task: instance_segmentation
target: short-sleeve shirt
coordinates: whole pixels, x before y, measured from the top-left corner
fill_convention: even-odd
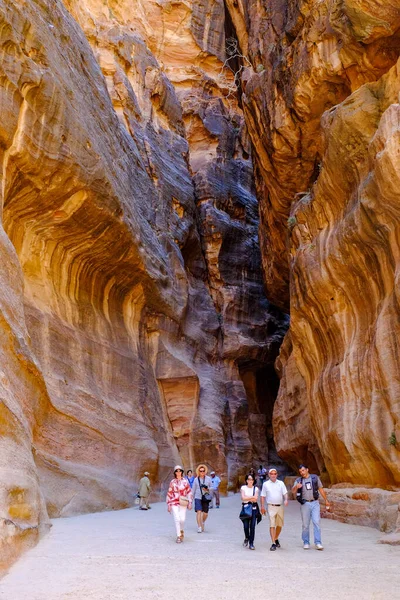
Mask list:
[[[221,482],[221,479],[217,476],[213,477],[211,477],[212,487],[213,490],[218,490],[218,488]]]
[[[261,497],[265,497],[267,504],[282,504],[284,500],[283,496],[288,493],[285,484],[281,480],[278,479],[274,482],[271,480],[266,481],[262,486]]]
[[[302,499],[307,501],[312,500],[314,499],[312,482],[311,475],[307,478],[302,479],[301,477],[300,477],[296,479],[295,483],[302,483],[303,487],[301,488],[302,494]],[[320,479],[317,475],[317,481],[318,489],[323,487]]]
[[[241,487],[241,491],[245,497],[251,497],[253,496],[258,497],[258,487],[254,486],[248,487],[250,486],[244,485]]]

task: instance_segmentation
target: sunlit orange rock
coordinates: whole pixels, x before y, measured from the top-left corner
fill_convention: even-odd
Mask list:
[[[223,2],[179,3],[74,0],[37,2],[5,0],[0,2],[2,77],[0,96],[3,117],[1,130],[2,240],[1,310],[4,317],[1,384],[5,390],[0,422],[3,434],[0,478],[1,544],[16,551],[25,531],[35,536],[51,517],[132,505],[138,479],[145,469],[151,473],[155,499],[162,496],[174,464],[181,461],[187,469],[202,460],[218,470],[226,488],[235,487],[239,475],[253,460],[267,461],[267,435],[275,393],[264,394],[261,380],[266,372],[276,393],[276,379],[272,367],[288,322],[265,298],[258,240],[258,212],[252,171],[251,150],[231,71],[225,68],[225,16]]]

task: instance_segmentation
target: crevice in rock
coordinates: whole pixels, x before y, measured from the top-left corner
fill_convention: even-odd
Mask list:
[[[279,387],[279,379],[275,370],[273,364],[264,364],[256,361],[239,364],[239,372],[246,392],[248,403],[248,420],[249,438],[253,446],[254,466],[260,464],[278,467],[280,476],[292,473],[292,469],[278,454],[275,444],[272,424],[273,410]]]

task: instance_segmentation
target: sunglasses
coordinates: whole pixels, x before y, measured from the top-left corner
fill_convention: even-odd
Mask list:
[[[181,469],[176,469],[175,473],[176,472],[183,472],[183,470]]]
[[[205,472],[205,469],[199,469],[199,472]]]

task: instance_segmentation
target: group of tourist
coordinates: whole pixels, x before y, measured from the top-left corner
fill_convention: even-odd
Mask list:
[[[288,503],[288,492],[284,482],[278,479],[278,470],[271,467],[268,472],[261,466],[257,474],[260,482],[261,492],[257,484],[257,477],[253,469],[246,475],[245,484],[240,488],[242,508],[239,516],[243,523],[244,533],[243,547],[255,550],[254,542],[256,526],[261,520],[263,515],[268,515],[269,519],[271,542],[270,550],[275,551],[281,547],[279,539],[284,523],[284,508]],[[204,532],[207,518],[214,499],[218,509],[220,505],[219,487],[221,480],[213,470],[208,476],[208,467],[201,463],[196,470],[196,478],[190,469],[185,475],[182,465],[175,465],[174,476],[169,485],[166,499],[168,511],[173,515],[176,532],[176,543],[182,543],[184,539],[184,528],[187,510],[191,510],[194,502],[198,533]],[[307,550],[310,546],[310,523],[313,522],[314,542],[317,550],[324,550],[321,539],[319,495],[324,499],[328,511],[330,507],[320,479],[316,474],[310,474],[308,467],[303,464],[299,466],[299,476],[292,487],[292,491],[301,506],[303,548]],[[140,508],[145,510],[149,509],[148,496],[151,490],[147,471],[139,484]],[[146,494],[143,501],[140,490]],[[257,502],[261,498],[261,508]]]
[[[268,472],[269,479],[262,484],[260,493],[256,483],[254,473],[249,473],[246,477],[246,484],[241,487],[242,510],[240,516],[243,522],[245,539],[243,545],[251,550],[255,549],[254,542],[256,525],[261,519],[261,515],[269,515],[271,543],[270,551],[275,551],[281,547],[279,539],[284,523],[284,508],[288,503],[288,492],[284,482],[278,479],[277,469],[271,468]],[[300,477],[296,479],[292,491],[301,505],[302,533],[303,548],[307,550],[310,546],[310,523],[313,522],[314,542],[317,550],[323,550],[320,526],[320,513],[319,494],[323,497],[329,511],[329,503],[319,477],[310,473],[307,465],[299,465],[299,472]],[[258,504],[259,493],[261,498],[261,511]]]
[[[208,517],[209,510],[215,497],[216,509],[220,507],[219,486],[221,481],[214,471],[211,472],[211,477],[207,475],[208,469],[206,465],[200,464],[196,470],[196,478],[189,474],[190,470],[184,478],[184,469],[178,464],[174,469],[174,477],[170,483],[166,498],[168,510],[173,516],[177,535],[176,542],[181,543],[184,538],[184,527],[187,510],[191,510],[194,500],[194,508],[196,513],[197,529],[198,533],[204,532],[205,524]]]

